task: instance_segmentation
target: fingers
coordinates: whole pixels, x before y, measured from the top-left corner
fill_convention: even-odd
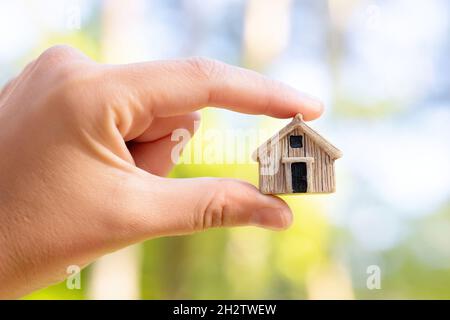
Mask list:
[[[242,113],[266,115],[281,118],[288,118],[302,112],[304,119],[309,120],[317,118],[323,112],[323,107],[320,102],[282,83],[272,80],[252,71],[232,66],[213,60],[195,58],[193,59],[155,62],[109,67],[107,71],[108,83],[110,90],[122,90],[125,97],[131,94],[137,95],[138,104],[120,105],[119,115],[127,119],[131,118],[137,123],[142,123],[142,118],[155,117],[168,117],[192,112],[206,106],[218,106]]]
[[[168,118],[156,119],[149,128],[139,137],[133,140],[128,148],[134,160],[136,166],[146,171],[159,176],[166,176],[176,163],[182,150],[189,140],[194,134],[198,126],[200,119],[200,115],[195,112],[184,115]],[[183,136],[176,139],[172,139],[172,133],[176,130],[184,130]]]
[[[134,211],[127,214],[127,219],[131,219],[132,229],[137,242],[147,237],[158,236],[186,234],[214,227],[229,227],[250,225],[273,229],[283,229],[289,226],[292,220],[292,214],[285,202],[276,197],[261,194],[254,186],[241,181],[230,179],[199,178],[195,179],[167,179],[153,177],[149,179],[145,178],[139,183],[134,183],[133,194],[134,199],[128,202],[127,209]]]
[[[192,133],[194,132],[196,123],[198,124],[200,120],[200,112],[193,112],[177,116],[165,118],[158,118],[154,119],[150,127],[139,136],[133,141],[140,142],[147,142],[154,141],[167,136],[171,135],[174,130],[181,128],[187,129]]]
[[[184,229],[188,232],[203,230],[213,227],[226,227],[252,225],[275,229],[283,229],[290,225],[292,217],[289,207],[279,198],[262,194],[252,185],[238,180],[228,179],[200,178],[196,179],[167,179],[163,186],[168,189],[167,195],[174,199],[176,195],[176,202],[172,200],[175,217],[180,229]]]
[[[38,57],[37,62],[46,66],[50,68],[55,66],[59,64],[63,64],[72,63],[79,60],[87,61],[91,61],[83,52],[79,50],[66,45],[55,45],[46,50]]]
[[[131,154],[137,167],[141,168],[141,169],[158,176],[167,176],[175,164],[172,160],[171,153],[173,148],[177,142],[171,141],[170,135],[153,142],[141,143],[134,143],[128,148]]]

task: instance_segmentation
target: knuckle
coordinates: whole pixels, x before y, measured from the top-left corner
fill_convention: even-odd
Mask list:
[[[57,84],[55,87],[51,96],[55,101],[56,103],[49,104],[49,106],[55,106],[59,110],[70,110],[70,108],[79,105],[80,94],[84,85],[82,80],[72,71],[66,68],[62,68],[60,71],[59,69],[55,80]]]
[[[75,49],[66,45],[58,45],[50,48],[43,52],[36,62],[36,76],[41,79],[46,78],[52,86],[62,92],[69,92],[77,88],[77,84],[84,84],[86,79],[91,77],[93,64],[90,64],[88,60],[82,58],[80,53]]]
[[[228,190],[230,182],[226,179],[218,179],[213,182],[214,186],[210,186],[212,190],[215,190],[207,199],[203,209],[199,220],[200,222],[198,225],[197,230],[204,230],[210,228],[217,227],[221,227],[225,225],[225,216],[228,204],[226,193],[226,190]]]
[[[207,81],[215,79],[219,75],[223,73],[226,68],[225,64],[219,61],[212,59],[204,57],[193,57],[186,60],[189,67],[193,74]]]
[[[49,48],[42,53],[38,59],[40,61],[48,63],[56,63],[65,61],[68,57],[72,56],[75,50],[72,48],[66,45],[57,45]]]
[[[95,105],[99,108],[102,105],[95,100],[98,96],[93,89],[93,84],[97,83],[101,83],[101,74],[99,74],[93,69],[84,65],[75,64],[73,65],[61,65],[55,68],[52,78],[53,88],[50,93],[50,99],[52,103],[47,104],[50,107],[55,108],[59,111],[64,111],[78,110],[81,108],[87,108],[91,105]],[[84,100],[84,104],[80,102]]]
[[[279,82],[278,82],[273,79],[269,78],[265,78],[262,82],[263,93],[260,98],[262,102],[263,109],[262,113],[265,114],[270,114],[274,107],[275,107],[274,102],[274,95],[271,94],[271,92],[283,92],[282,88]]]
[[[69,66],[60,66],[55,69],[55,83],[56,83],[60,84],[60,88],[62,89],[66,89],[66,88],[70,89],[75,86],[75,85],[80,79],[80,75],[73,67]]]

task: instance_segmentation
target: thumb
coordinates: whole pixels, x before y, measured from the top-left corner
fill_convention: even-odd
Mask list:
[[[133,184],[139,189],[134,193],[133,202],[134,211],[131,215],[138,218],[139,229],[143,232],[142,238],[172,235],[186,234],[204,230],[213,227],[226,227],[252,225],[272,229],[285,229],[292,223],[292,214],[286,203],[277,197],[261,194],[257,188],[250,184],[239,180],[216,178],[172,179],[146,175],[144,183]],[[132,228],[137,231],[136,227]]]

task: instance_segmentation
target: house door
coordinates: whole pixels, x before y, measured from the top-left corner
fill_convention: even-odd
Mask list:
[[[292,184],[292,189],[294,193],[306,193],[308,185],[307,184],[307,166],[306,162],[296,162],[291,164]]]

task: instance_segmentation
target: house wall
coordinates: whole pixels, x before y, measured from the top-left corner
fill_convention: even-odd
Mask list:
[[[267,154],[263,155],[258,159],[259,165],[259,184],[261,192],[268,194],[287,193],[287,191],[284,166],[281,162],[282,156],[287,154],[287,144],[284,138],[279,143],[270,148]],[[263,171],[264,169],[271,172],[274,172],[274,174],[264,174]]]
[[[314,158],[312,178],[312,192],[322,193],[321,192],[327,193],[335,191],[335,183],[334,162],[328,154],[319,146],[307,136],[305,135],[304,139],[305,141],[305,156]]]
[[[259,159],[260,165],[259,183],[261,191],[268,194],[290,193],[287,188],[286,178],[291,179],[290,177],[286,177],[286,173],[285,166],[290,166],[290,163],[283,164],[280,160],[284,157],[310,157],[314,158],[314,162],[310,166],[312,181],[308,181],[309,192],[318,193],[326,193],[335,191],[335,183],[334,162],[329,155],[299,128],[295,128],[294,130],[279,141],[279,143],[272,147],[270,151]],[[303,148],[291,148],[289,145],[289,135],[303,135]],[[271,175],[266,175],[262,174],[262,167],[266,163],[271,164],[273,169],[278,165],[278,170],[274,170],[275,174]]]

